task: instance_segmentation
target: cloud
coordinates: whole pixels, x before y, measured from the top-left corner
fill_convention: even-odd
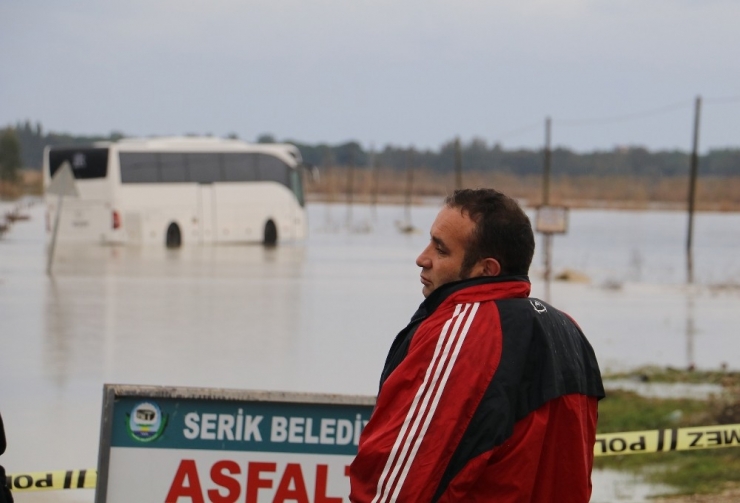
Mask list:
[[[308,141],[352,138],[434,146],[457,133],[471,136],[511,130],[552,115],[554,119],[617,115],[693,98],[694,94],[740,95],[736,21],[740,15],[740,4],[724,0],[653,0],[649,1],[531,0],[521,2],[482,0],[373,0],[262,0],[130,1],[114,4],[89,0],[65,3],[48,2],[0,4],[0,41],[7,50],[0,54],[0,65],[7,69],[0,91],[0,124],[29,117],[54,128],[90,133],[118,129],[133,133],[238,132],[247,137],[267,130]],[[649,145],[674,145],[684,132],[674,125],[662,128],[647,122],[608,130],[557,131],[566,142],[581,146],[626,143],[636,138]],[[729,142],[732,113],[719,114],[713,132]],[[539,131],[523,141],[541,142]]]

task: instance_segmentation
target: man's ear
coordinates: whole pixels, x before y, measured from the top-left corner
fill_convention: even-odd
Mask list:
[[[483,269],[482,274],[484,276],[499,276],[501,273],[501,266],[498,260],[490,257],[482,260]]]

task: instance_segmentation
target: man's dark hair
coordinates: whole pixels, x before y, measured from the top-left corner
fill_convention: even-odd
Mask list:
[[[465,253],[461,271],[461,277],[467,277],[477,261],[486,258],[494,258],[501,264],[501,275],[527,275],[533,257],[535,245],[533,232],[529,219],[515,200],[493,189],[458,189],[444,200],[449,208],[457,208],[471,219],[476,225]]]

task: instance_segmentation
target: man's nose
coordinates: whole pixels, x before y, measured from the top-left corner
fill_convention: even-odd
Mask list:
[[[423,268],[427,268],[431,267],[431,261],[428,257],[427,250],[426,248],[417,258],[416,261],[416,265],[419,267]]]

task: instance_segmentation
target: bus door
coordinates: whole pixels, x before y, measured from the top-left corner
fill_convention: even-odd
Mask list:
[[[201,183],[199,186],[199,212],[198,210],[199,219],[198,223],[200,231],[200,243],[214,243],[217,241],[216,236],[216,209],[215,192],[213,188],[213,184],[207,183]]]

